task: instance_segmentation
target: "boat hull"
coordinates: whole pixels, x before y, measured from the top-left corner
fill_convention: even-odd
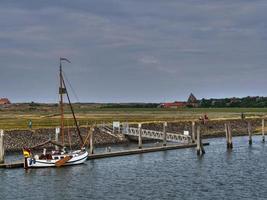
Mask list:
[[[57,159],[39,159],[29,158],[25,158],[24,168],[36,168],[53,167],[57,167],[56,164],[59,160]],[[71,159],[69,160],[65,163],[60,166],[65,166],[76,165],[84,163],[87,159],[88,155],[88,152],[86,151],[83,152],[78,154],[69,154],[66,156],[71,156]]]

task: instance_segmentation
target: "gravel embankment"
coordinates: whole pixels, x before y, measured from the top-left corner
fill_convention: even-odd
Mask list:
[[[51,138],[53,141],[55,136],[55,129],[38,129],[33,131],[29,130],[13,130],[5,132],[5,147],[6,151],[20,151],[24,147],[31,147],[35,145],[46,141]],[[230,121],[233,132],[233,136],[243,135],[247,135],[247,124],[249,120],[251,122],[252,132],[259,132],[259,128],[261,127],[261,119],[250,119],[246,120],[220,120],[208,121],[205,126],[199,122],[196,122],[196,126],[200,125],[203,138],[214,137],[225,137],[225,128],[224,124]],[[94,133],[94,142],[95,146],[111,145],[112,144],[128,143],[129,139],[116,136],[106,133],[101,132],[97,127]],[[183,121],[181,122],[176,122],[168,123],[167,132],[176,133],[183,133],[184,130],[188,130],[191,134],[192,130],[192,121]],[[162,131],[163,127],[163,123],[151,123],[149,124],[143,124],[142,128],[146,129]],[[71,136],[72,146],[75,147],[79,146],[79,140],[78,136],[73,128],[69,130]],[[81,133],[84,139],[88,132],[86,128],[81,128]],[[68,137],[68,133],[66,129],[65,134],[65,140],[67,144],[69,140]],[[50,145],[45,145],[46,148],[53,147]],[[130,125],[135,127],[138,125]]]

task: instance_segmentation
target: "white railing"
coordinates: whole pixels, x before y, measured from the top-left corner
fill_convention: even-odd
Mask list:
[[[180,134],[170,133],[166,133],[166,140],[170,142],[188,143],[192,142],[191,141],[191,137],[186,135]],[[141,136],[145,138],[155,139],[162,140],[164,139],[164,133],[159,131],[150,130],[144,129],[140,129],[141,131]],[[128,127],[124,129],[123,134],[128,135],[135,136],[139,136],[139,130],[138,128]]]

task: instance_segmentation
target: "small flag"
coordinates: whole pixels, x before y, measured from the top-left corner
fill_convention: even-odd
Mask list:
[[[30,157],[31,153],[30,154],[30,150],[26,149],[23,149],[23,154],[25,158],[26,158]]]
[[[67,61],[68,63],[72,63],[66,58],[64,58],[60,57],[60,61]]]

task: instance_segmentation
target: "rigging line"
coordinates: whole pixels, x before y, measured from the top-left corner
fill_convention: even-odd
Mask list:
[[[71,138],[71,134],[70,136],[71,132],[70,134],[69,120],[67,119],[68,132],[69,146],[71,151],[72,151],[72,147]]]
[[[81,102],[80,101],[76,93],[71,84],[66,75],[64,71],[63,70],[63,74],[66,80],[68,85],[69,85],[72,92],[74,96],[77,101],[77,102]]]
[[[69,95],[67,91],[65,83],[64,78],[62,78],[63,85],[66,91],[67,98],[69,103],[70,108],[73,116],[77,131],[78,131],[78,135],[81,141],[81,144],[83,144],[83,138],[82,138],[78,123],[73,109],[72,104],[71,104]]]

